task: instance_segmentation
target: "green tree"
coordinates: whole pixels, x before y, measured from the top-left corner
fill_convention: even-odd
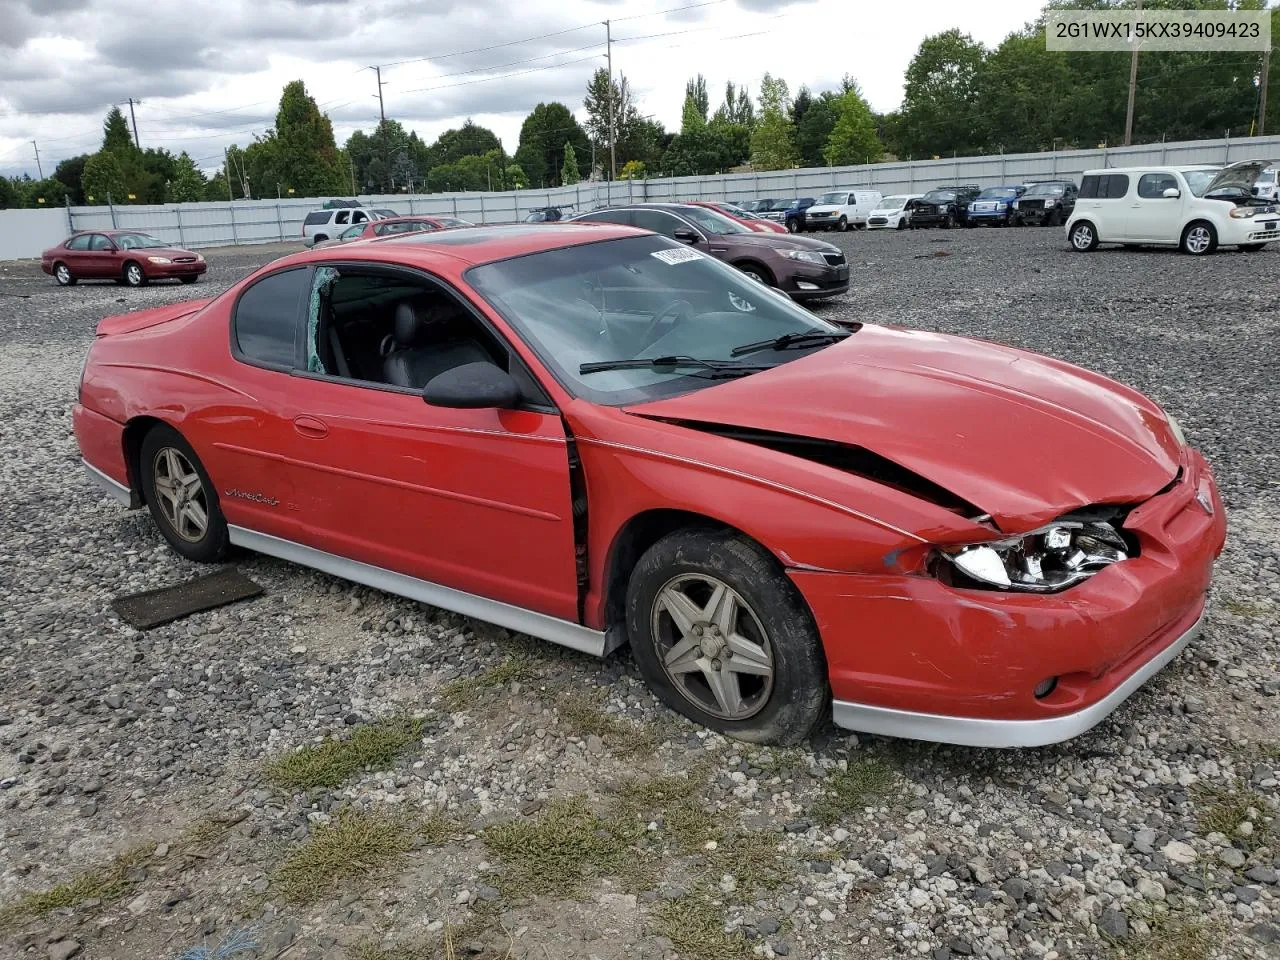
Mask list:
[[[978,109],[976,105],[978,72],[986,56],[986,49],[968,34],[953,29],[925,38],[907,68],[906,84],[902,100],[902,118],[899,136],[902,147],[913,156],[976,153],[982,142]]]
[[[793,125],[798,128],[805,115],[813,102],[812,95],[806,85],[802,85],[793,100],[790,109],[790,114]]]
[[[759,119],[751,140],[751,163],[756,169],[763,170],[787,169],[795,166],[797,159],[789,116],[790,99],[788,86],[783,78],[774,78],[766,72],[761,83]]]
[[[724,102],[718,107],[712,119],[742,125],[750,129],[755,125],[755,110],[746,86],[739,88],[731,81],[727,81]]]
[[[505,169],[505,173],[506,187],[513,190],[524,189],[528,188],[528,179],[520,165],[514,162],[509,162]]]
[[[210,178],[203,191],[202,200],[208,202],[228,201],[229,197],[229,187],[224,171],[220,170]]]
[[[644,179],[646,172],[646,164],[642,161],[636,160],[632,160],[627,162],[619,172],[619,180]]]
[[[343,167],[329,118],[320,111],[300,79],[284,86],[274,127],[245,150],[246,173],[250,181],[250,191],[269,196],[279,189],[294,188],[297,196],[345,195],[349,186],[349,177]]]
[[[104,121],[103,128],[104,136],[101,149],[121,155],[128,154],[137,149],[129,125],[118,106],[110,109]]]
[[[624,165],[639,152],[645,152],[646,148],[640,127],[640,118],[625,75],[620,74],[616,81],[610,81],[608,71],[602,68],[594,72],[588,84],[583,106],[586,114],[585,128],[600,157],[608,158],[609,154],[611,109],[615,152],[619,163]],[[608,162],[601,165],[607,168]]]
[[[79,204],[83,202],[82,180],[84,167],[90,155],[85,153],[59,161],[53,176],[63,183],[73,204]]]
[[[566,142],[564,146],[563,160],[560,173],[561,184],[566,186],[577,184],[581,180],[575,152],[571,143]]]
[[[460,128],[452,128],[442,133],[432,145],[427,148],[426,162],[431,166],[448,163],[455,163],[464,156],[473,155],[483,155],[492,150],[502,148],[500,140],[491,129],[475,124],[469,117]]]
[[[883,156],[883,145],[878,137],[876,121],[869,106],[856,86],[852,86],[838,98],[836,105],[836,120],[823,155],[829,165],[865,164],[878,162]]]
[[[52,176],[39,181],[23,181],[22,200],[23,206],[30,208],[43,208],[64,205],[67,192],[66,186],[60,181]]]
[[[82,187],[87,202],[93,204],[104,204],[109,201],[122,203],[126,201],[127,193],[124,169],[119,158],[115,152],[104,150],[91,156],[85,163],[82,178]]]
[[[704,125],[707,121],[710,104],[707,85],[705,77],[700,73],[686,82],[686,108],[691,98],[695,108],[699,114]]]
[[[17,207],[19,203],[17,192],[12,180],[6,177],[0,176],[0,209],[8,209]]]
[[[824,152],[832,131],[836,124],[840,94],[830,91],[825,91],[813,99],[795,127],[794,135],[798,161],[802,167],[814,167],[826,164]]]
[[[591,149],[588,137],[566,106],[557,102],[538,104],[525,119],[522,125],[515,159],[529,178],[530,186],[546,187],[559,185],[560,171],[564,162],[564,146],[567,141],[573,145],[576,154],[589,156]]]
[[[166,185],[166,202],[195,202],[203,198],[207,182],[205,176],[196,165],[193,159],[184,151],[175,159],[173,175]]]

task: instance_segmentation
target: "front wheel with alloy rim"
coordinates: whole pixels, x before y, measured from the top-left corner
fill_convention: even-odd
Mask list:
[[[139,287],[145,284],[146,280],[145,274],[141,266],[135,262],[130,262],[125,266],[123,275],[125,284],[131,287]]]
[[[1217,246],[1217,238],[1215,229],[1212,225],[1204,221],[1195,221],[1188,225],[1183,232],[1180,243],[1180,249],[1186,254],[1198,256],[1213,253]]]
[[[800,230],[799,221],[795,219],[788,219],[785,224],[787,232],[792,233],[798,233]]]
[[[830,706],[827,669],[821,642],[806,604],[773,557],[752,541],[731,531],[688,529],[669,534],[646,551],[629,578],[625,616],[634,657],[649,686],[669,707],[705,726],[748,742],[784,744],[803,740]]]
[[[1078,252],[1086,252],[1094,250],[1097,246],[1099,241],[1093,224],[1087,221],[1079,221],[1071,227],[1069,234],[1069,242],[1072,249]]]
[[[765,286],[773,286],[773,281],[771,276],[760,267],[754,264],[738,265],[738,269],[749,279],[759,283]]]
[[[54,276],[56,281],[59,285],[66,286],[75,285],[76,279],[71,273],[66,264],[58,262],[54,268]]]
[[[197,456],[183,437],[170,427],[161,425],[153,428],[145,437],[141,446],[138,468],[144,496],[153,519],[168,542],[179,554],[193,561],[212,562],[222,559],[227,552],[229,541],[228,529],[211,482]]]
[[[846,232],[849,228],[849,223],[847,217],[841,216],[836,227],[839,232]]]

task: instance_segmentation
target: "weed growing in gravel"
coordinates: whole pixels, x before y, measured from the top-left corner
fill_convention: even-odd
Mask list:
[[[625,757],[652,753],[670,734],[664,726],[641,726],[609,714],[603,708],[602,695],[576,692],[567,695],[556,703],[559,713],[573,734],[583,738],[593,735],[598,736],[613,753]]]
[[[1234,616],[1247,619],[1267,617],[1269,609],[1261,604],[1254,602],[1237,600],[1229,598],[1218,603],[1220,608]]]
[[[356,727],[346,739],[329,738],[317,745],[310,745],[268,762],[265,771],[267,779],[279,788],[295,792],[318,787],[337,787],[364,769],[381,770],[388,768],[420,739],[423,720],[401,714]]]
[[[1144,918],[1151,929],[1150,934],[1112,943],[1112,956],[1117,960],[1209,960],[1213,956],[1217,938],[1212,931],[1197,921],[1188,921],[1173,915],[1152,913]]]
[[[876,757],[849,759],[847,770],[831,770],[822,783],[823,794],[814,802],[810,813],[823,825],[834,824],[847,814],[860,809],[889,793],[894,785],[894,770]]]
[[[298,903],[312,903],[334,887],[345,881],[357,881],[369,875],[388,871],[413,847],[418,825],[399,812],[366,811],[347,808],[329,823],[317,827],[309,838],[297,847],[271,876],[273,884],[287,900]]]
[[[710,865],[713,872],[719,875],[728,874],[733,876],[740,890],[749,891],[774,889],[781,885],[787,874],[784,858],[779,849],[779,834],[762,831],[737,831],[721,835],[716,848],[710,855]]]
[[[150,843],[133,849],[117,857],[105,866],[85,871],[67,882],[43,891],[26,893],[10,904],[0,909],[0,929],[27,919],[38,917],[57,909],[71,907],[87,900],[97,900],[106,905],[121,899],[131,886],[130,873],[148,861],[154,848]]]
[[[497,664],[474,676],[460,678],[445,685],[440,692],[441,700],[450,711],[460,711],[472,705],[479,694],[486,690],[504,686],[513,682],[529,682],[534,676],[534,658],[521,654],[506,657]]]
[[[807,764],[806,752],[796,747],[775,747],[760,752],[745,755],[744,759],[749,765],[760,769],[766,777],[783,775],[788,772],[804,768]]]
[[[1267,802],[1258,794],[1241,784],[1232,789],[1201,785],[1193,794],[1200,826],[1205,833],[1217,832],[1229,838],[1243,849],[1251,851],[1268,843],[1273,832]],[[1239,826],[1246,821],[1252,824],[1252,832],[1244,835],[1238,832]]]
[[[501,880],[502,889],[512,899],[521,899],[536,895],[564,898],[573,896],[586,879],[617,874],[629,858],[629,850],[642,832],[615,818],[606,819],[596,815],[582,795],[548,805],[537,817],[510,821],[487,828],[482,835],[484,842],[501,860],[506,868]]]
[[[744,937],[739,933],[725,933],[726,914],[723,906],[715,901],[704,891],[696,891],[679,899],[663,903],[653,914],[652,922],[657,933],[671,940],[682,958],[689,960],[740,960],[751,955]]]

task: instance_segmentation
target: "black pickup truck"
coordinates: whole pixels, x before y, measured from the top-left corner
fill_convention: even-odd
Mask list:
[[[1076,203],[1078,188],[1074,182],[1066,180],[1029,181],[1024,192],[1013,205],[1019,224],[1035,224],[1047,226],[1061,225],[1071,216]]]
[[[910,221],[911,229],[935,226],[949,228],[966,224],[969,203],[982,191],[978,185],[936,186],[913,205]]]

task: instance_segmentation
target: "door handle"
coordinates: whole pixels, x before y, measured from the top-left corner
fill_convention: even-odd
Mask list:
[[[311,438],[322,438],[328,435],[328,426],[322,421],[312,416],[302,415],[295,418],[293,422],[295,429],[300,435]]]
[[[1132,203],[1130,208],[1141,208],[1143,204],[1139,203]]]

